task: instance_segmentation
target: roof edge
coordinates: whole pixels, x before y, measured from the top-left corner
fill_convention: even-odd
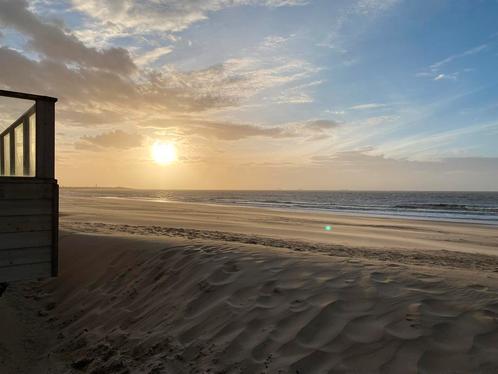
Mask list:
[[[0,90],[0,97],[5,97],[16,98],[35,101],[45,101],[54,102],[54,103],[58,101],[58,99],[53,97],[40,95],[31,94],[5,90]]]

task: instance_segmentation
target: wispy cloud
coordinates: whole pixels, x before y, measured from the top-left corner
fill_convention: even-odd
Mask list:
[[[490,123],[474,124],[464,127],[436,132],[426,132],[386,142],[378,147],[378,152],[393,158],[405,158],[413,160],[437,160],[443,158],[446,153],[445,148],[457,140],[470,135],[480,133],[484,133],[498,129],[498,123],[492,122]]]
[[[386,104],[378,103],[366,103],[364,104],[360,104],[352,106],[348,109],[355,110],[365,110],[378,109],[387,107],[387,105]]]
[[[438,70],[443,66],[450,63],[455,60],[465,57],[477,54],[487,49],[489,45],[485,44],[482,44],[478,46],[467,50],[461,53],[455,54],[435,63],[430,66],[431,70]]]
[[[445,74],[441,73],[434,77],[435,82],[436,81],[443,80],[456,80],[458,76],[458,73],[451,73]]]
[[[145,126],[146,129],[155,131],[166,129],[171,129],[181,136],[193,136],[226,141],[235,141],[255,137],[278,139],[300,138],[305,139],[321,139],[328,136],[341,125],[339,122],[328,119],[318,119],[301,122],[291,122],[278,125],[253,124],[249,123],[239,123],[231,121],[217,120],[210,120],[197,117],[190,117],[188,118],[178,118],[167,120],[162,120]]]
[[[136,133],[132,134],[121,130],[113,130],[115,131],[105,132],[95,136],[83,136],[75,145],[76,149],[98,151],[107,151],[111,148],[124,149],[135,148],[142,145],[144,138],[142,135]]]
[[[330,178],[337,181],[336,188],[370,189],[385,189],[386,182],[390,189],[410,190],[425,189],[430,188],[434,190],[493,190],[498,182],[498,176],[496,172],[497,158],[471,157],[453,157],[443,158],[437,161],[399,159],[395,159],[381,153],[375,153],[360,151],[349,151],[328,155],[320,155],[312,156],[310,161],[320,170],[320,175],[322,179]],[[300,174],[305,175],[312,184],[320,183],[318,179],[313,180],[313,175],[306,175],[306,171],[302,170]],[[371,170],[375,170],[375,174],[371,174]],[[339,181],[348,181],[343,184]]]
[[[287,37],[272,35],[274,36],[269,36],[265,38],[261,44],[261,48],[266,49],[274,49],[283,46],[289,39],[289,37]]]
[[[113,38],[131,35],[149,34],[154,32],[169,33],[176,33],[184,30],[196,23],[207,19],[210,13],[237,6],[260,6],[276,8],[280,7],[305,5],[309,2],[302,0],[205,0],[201,1],[191,0],[161,0],[153,1],[131,0],[124,2],[116,2],[112,0],[72,0],[75,8],[84,13],[93,20],[93,27],[97,30],[104,31],[108,38]]]
[[[354,32],[358,32],[367,21],[371,21],[380,15],[402,2],[402,0],[354,0],[347,2],[346,6],[339,8],[334,16],[334,20],[331,24],[331,28],[327,36],[318,42],[316,46],[330,48],[343,55],[348,55],[348,48],[345,44],[344,40],[344,34],[350,34],[343,31],[348,26],[354,25]],[[354,59],[349,59],[345,60],[348,65],[354,63]],[[358,23],[358,17],[361,17],[364,21]]]
[[[172,52],[173,48],[169,46],[160,47],[154,48],[146,52],[141,51],[136,53],[136,56],[134,56],[134,61],[137,65],[142,66],[146,66],[150,64],[155,62],[162,57]]]
[[[455,61],[463,58],[478,54],[488,49],[489,48],[488,44],[481,44],[477,46],[469,49],[468,49],[463,52],[451,55],[437,62],[430,65],[428,70],[417,73],[416,76],[421,77],[427,77],[433,79],[434,81],[449,80],[457,80],[460,73],[456,71],[451,73],[441,71],[445,66],[450,64]],[[472,69],[467,68],[462,71],[467,72],[472,71]]]

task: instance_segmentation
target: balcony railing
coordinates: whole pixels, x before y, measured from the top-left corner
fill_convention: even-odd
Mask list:
[[[0,134],[0,176],[27,176],[34,177],[36,174],[36,103],[11,125]]]
[[[28,177],[46,179],[54,179],[54,153],[55,149],[54,138],[55,133],[54,128],[54,114],[55,98],[0,90],[0,97],[18,98],[35,102],[32,106],[4,130],[0,132],[0,177]]]

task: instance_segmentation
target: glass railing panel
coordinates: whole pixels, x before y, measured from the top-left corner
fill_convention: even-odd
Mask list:
[[[34,112],[29,118],[29,159],[28,176],[35,176],[36,170],[36,116]]]
[[[15,168],[14,166],[15,176],[25,176],[24,169],[24,135],[23,137],[24,127],[22,123],[14,128],[15,149],[14,150]]]
[[[36,106],[31,101],[31,106],[26,109],[20,106],[25,110],[15,117],[12,113],[20,108],[19,106],[6,107],[5,104],[0,106],[5,112],[0,118],[0,166],[0,176],[33,177],[36,175]],[[13,122],[6,122],[6,118]]]

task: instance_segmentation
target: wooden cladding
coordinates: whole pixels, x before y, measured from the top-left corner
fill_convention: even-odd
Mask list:
[[[35,277],[48,277],[57,274],[58,208],[58,187],[55,181],[40,182],[35,180],[18,179],[2,183],[2,179],[0,177],[0,282],[27,279]]]

